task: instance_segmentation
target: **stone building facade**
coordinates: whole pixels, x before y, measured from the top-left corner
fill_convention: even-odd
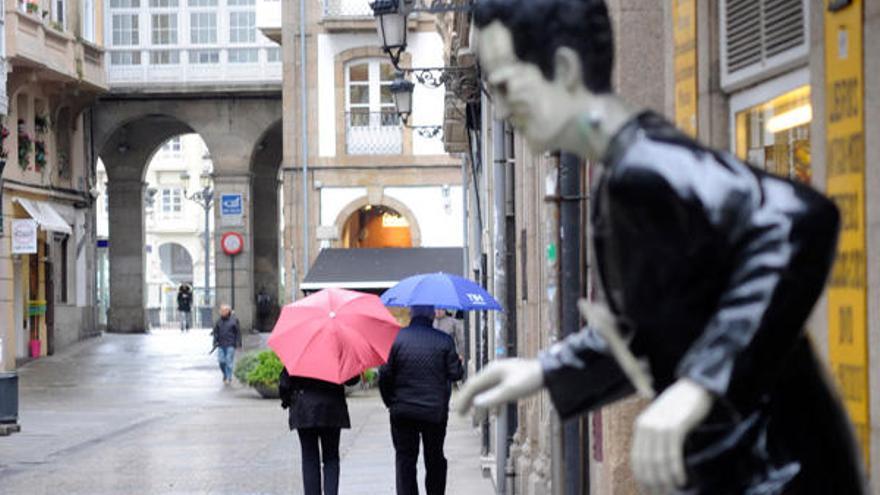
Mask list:
[[[441,138],[418,130],[443,124],[444,90],[417,84],[413,97],[413,113],[407,126],[399,121],[389,88],[396,71],[382,51],[368,0],[326,0],[305,2],[303,12],[298,2],[263,1],[257,6],[266,22],[263,31],[281,41],[284,65],[283,106],[283,155],[285,268],[289,300],[302,296],[298,287],[322,248],[453,247],[463,246],[462,162],[446,153]],[[443,41],[428,18],[411,21],[409,37],[411,49],[400,64],[407,67],[442,67]],[[300,38],[301,11],[304,15],[305,36]]]
[[[23,358],[45,356],[90,334],[95,327],[95,248],[94,198],[91,193],[95,185],[93,158],[89,145],[91,114],[88,108],[98,94],[106,90],[103,43],[101,5],[90,0],[77,1],[5,0],[5,60],[8,76],[5,86],[8,97],[8,110],[2,120],[2,198],[0,224],[0,335],[3,341],[0,371],[15,370],[17,361]]]

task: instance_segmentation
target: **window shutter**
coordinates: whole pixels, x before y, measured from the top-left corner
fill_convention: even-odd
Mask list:
[[[808,0],[720,0],[721,34],[722,88],[730,91],[791,68],[806,61],[808,54]]]

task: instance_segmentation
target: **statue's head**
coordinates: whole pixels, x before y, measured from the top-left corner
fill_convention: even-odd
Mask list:
[[[560,137],[593,96],[610,92],[614,50],[612,29],[604,0],[482,0],[474,4],[474,19],[478,29],[476,43],[482,68],[490,88],[499,117],[509,119],[523,134],[537,152],[558,149]]]

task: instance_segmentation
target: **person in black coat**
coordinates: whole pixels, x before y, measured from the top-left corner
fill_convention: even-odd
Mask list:
[[[427,495],[440,495],[445,492],[447,463],[443,452],[452,382],[462,379],[463,369],[453,338],[448,334],[433,327],[434,309],[431,305],[410,307],[412,319],[409,326],[400,331],[391,349],[387,363],[380,368],[380,390],[383,401],[390,410],[392,437],[396,453],[396,486],[398,495],[418,495],[417,472],[416,465],[418,458],[420,437],[424,447],[426,474],[425,484]]]
[[[301,443],[304,495],[337,495],[339,476],[339,448],[341,429],[351,428],[344,385],[319,380],[288,375],[287,369],[282,369],[279,381],[279,390],[282,408],[289,409],[289,430],[297,430]],[[359,381],[358,375],[344,384],[351,386]],[[323,463],[323,493],[322,490],[322,461]]]

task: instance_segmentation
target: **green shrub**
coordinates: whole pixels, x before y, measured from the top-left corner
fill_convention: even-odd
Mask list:
[[[258,384],[269,386],[277,386],[280,374],[283,368],[283,364],[273,351],[269,350],[264,350],[257,354],[257,365],[247,373],[246,379],[246,383],[251,386]]]
[[[247,384],[247,375],[259,364],[259,359],[258,357],[259,351],[251,351],[242,355],[241,357],[235,365],[234,374],[235,377],[239,382]]]
[[[363,376],[363,380],[366,385],[369,386],[373,385],[378,378],[378,370],[375,368],[370,368],[365,370]]]

